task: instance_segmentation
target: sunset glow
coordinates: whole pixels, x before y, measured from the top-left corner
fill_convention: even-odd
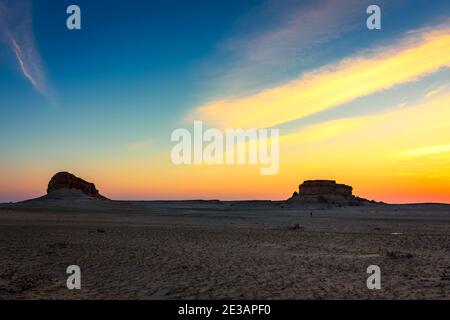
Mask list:
[[[0,23],[0,113],[1,155],[0,164],[0,202],[24,200],[45,194],[47,181],[58,171],[69,171],[95,183],[104,195],[114,199],[287,199],[302,181],[309,179],[331,179],[353,186],[357,196],[393,203],[418,202],[450,202],[450,9],[425,13],[415,10],[416,20],[403,27],[388,18],[380,31],[370,31],[365,28],[365,10],[336,11],[339,24],[327,10],[320,31],[304,25],[288,13],[299,13],[325,5],[320,2],[286,5],[267,26],[261,27],[264,17],[270,16],[264,6],[235,8],[225,12],[216,9],[217,22],[210,16],[198,21],[182,17],[172,29],[157,33],[158,18],[138,14],[130,25],[121,20],[120,10],[111,12],[108,18],[98,17],[98,29],[87,28],[70,35],[66,29],[46,38],[49,31],[58,21],[47,22],[43,12],[56,17],[56,9],[37,6],[30,8],[0,7],[0,19],[7,14],[15,17]],[[171,132],[178,128],[192,128],[193,120],[201,120],[210,128],[280,128],[280,169],[275,176],[262,176],[257,165],[175,165],[171,160]],[[386,14],[414,11],[412,7],[386,6]],[[317,41],[303,42],[307,37],[299,31],[317,32]],[[102,11],[98,4],[84,3],[86,12]],[[199,37],[183,43],[188,35]],[[185,31],[186,21],[195,25]],[[110,27],[107,22],[115,20],[120,22]],[[161,12],[168,14],[170,9],[160,7]],[[142,12],[154,12],[143,5]],[[338,23],[340,32],[336,34],[333,29]],[[143,34],[143,29],[156,33]],[[266,69],[273,65],[273,73]]]

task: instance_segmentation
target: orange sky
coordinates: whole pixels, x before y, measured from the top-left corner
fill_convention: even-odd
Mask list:
[[[280,166],[278,174],[271,176],[261,176],[259,165],[174,165],[169,156],[172,145],[168,136],[162,146],[135,143],[120,151],[98,154],[91,152],[74,159],[68,158],[58,159],[36,158],[33,164],[14,163],[1,167],[0,194],[19,200],[42,195],[51,176],[58,171],[69,171],[96,184],[99,190],[108,197],[119,199],[287,199],[304,179],[331,179],[353,186],[356,195],[370,199],[394,203],[415,202],[450,202],[450,26],[445,24],[410,32],[390,43],[383,43],[368,51],[360,52],[334,63],[300,74],[297,79],[267,88],[252,94],[226,99],[216,99],[194,107],[182,117],[180,126],[191,129],[193,120],[201,118],[209,127],[226,128],[279,128],[281,133],[280,142]]]

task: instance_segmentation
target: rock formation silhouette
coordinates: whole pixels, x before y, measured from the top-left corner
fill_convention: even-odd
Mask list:
[[[288,202],[294,203],[315,204],[351,205],[360,205],[371,202],[367,200],[353,195],[352,193],[353,187],[343,184],[339,184],[332,180],[306,180],[299,187],[299,191],[294,193],[292,197],[288,199]]]
[[[95,184],[86,181],[68,172],[59,172],[53,176],[48,184],[47,193],[49,195],[59,192],[64,189],[73,189],[81,191],[84,194],[90,197],[101,199],[107,199],[106,197],[102,196],[96,188]]]

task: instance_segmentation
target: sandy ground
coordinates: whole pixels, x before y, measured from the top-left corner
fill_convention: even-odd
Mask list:
[[[0,299],[346,299],[450,299],[450,206],[430,205],[410,206],[378,206],[316,210],[295,208],[282,208],[280,204],[252,203],[176,202],[137,202],[73,209],[12,207],[0,206]],[[66,267],[73,264],[81,266],[82,289],[69,291],[66,287]],[[381,268],[381,290],[368,290],[366,268],[373,263]],[[291,228],[298,223],[300,228]]]

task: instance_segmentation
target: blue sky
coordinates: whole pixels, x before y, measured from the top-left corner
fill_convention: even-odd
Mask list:
[[[0,0],[1,33],[0,52],[0,140],[2,172],[24,172],[35,166],[43,166],[47,172],[86,161],[114,157],[133,149],[148,148],[148,154],[154,154],[167,148],[171,131],[183,124],[187,114],[199,106],[216,99],[245,96],[296,78],[301,74],[384,45],[390,45],[410,31],[444,23],[450,15],[450,3],[446,0],[418,1],[283,1],[266,0],[232,1],[139,1],[100,0],[54,1],[50,0],[16,1]],[[378,100],[374,95],[363,111],[349,104],[342,112],[338,109],[313,116],[313,122],[350,115],[374,112]],[[382,7],[382,31],[369,31],[366,27],[366,7],[374,2]],[[82,30],[70,31],[65,27],[66,7],[71,4],[80,5],[82,13]],[[39,85],[34,85],[22,70],[7,34],[12,34],[26,57],[25,65]],[[422,85],[423,91],[450,76],[442,71]],[[392,104],[401,103],[400,95],[392,91]],[[291,128],[310,123],[309,119],[299,119]],[[4,200],[21,196],[5,195]]]

